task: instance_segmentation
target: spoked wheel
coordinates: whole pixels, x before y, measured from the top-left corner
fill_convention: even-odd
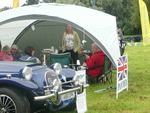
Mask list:
[[[28,100],[25,95],[24,95],[18,90],[11,88],[0,88],[0,113],[30,113],[30,105]]]
[[[0,113],[17,113],[16,106],[14,102],[9,96],[5,95],[0,95]]]

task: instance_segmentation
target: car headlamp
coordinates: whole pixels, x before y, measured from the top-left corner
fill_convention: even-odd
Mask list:
[[[61,73],[62,69],[62,68],[61,64],[57,63],[55,63],[53,67],[54,70],[57,74],[58,75]]]
[[[79,79],[77,75],[76,74],[73,78],[74,84],[75,86],[79,86],[80,82],[79,83]]]
[[[22,74],[26,80],[31,80],[32,76],[32,68],[28,67],[25,67],[22,72]]]

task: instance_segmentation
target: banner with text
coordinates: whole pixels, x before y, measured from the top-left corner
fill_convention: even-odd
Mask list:
[[[82,94],[78,94],[77,97],[76,105],[77,107],[77,112],[80,113],[85,113],[87,111],[87,107],[86,94],[86,90],[85,88]],[[79,70],[77,71],[76,72],[76,73],[79,79],[79,82],[83,84],[86,84],[86,71],[84,70]]]
[[[118,61],[117,70],[117,86],[116,91],[117,89],[116,94],[116,98],[118,98],[118,93],[119,93],[124,90],[127,89],[128,91],[128,59],[127,55],[125,56],[123,56],[119,57]]]
[[[15,8],[19,7],[19,0],[13,0],[13,8]]]
[[[140,11],[141,25],[142,29],[143,43],[145,45],[150,45],[150,28],[149,17],[147,7],[144,1],[143,0],[139,0],[139,7]]]

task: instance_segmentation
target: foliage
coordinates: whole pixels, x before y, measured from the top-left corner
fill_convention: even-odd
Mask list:
[[[124,34],[134,34],[135,32],[134,31],[134,27],[132,25],[131,21],[129,21],[126,17],[125,21],[125,25],[123,26],[123,30],[122,30]]]
[[[138,0],[133,0],[133,5],[134,3],[133,7],[133,11],[131,19],[132,25],[134,29],[134,33],[137,34],[141,33],[141,22],[140,18],[139,5]],[[150,2],[149,0],[145,0],[146,5],[147,5],[148,11],[150,16],[150,7],[149,8],[148,6],[150,6]]]
[[[150,17],[150,6],[149,8],[150,4],[150,0],[144,0],[147,6],[149,14],[149,19]]]
[[[0,13],[1,12],[12,8],[10,7],[4,7],[0,9]]]
[[[28,0],[26,1],[27,5],[29,5],[38,4],[39,2],[39,0]]]
[[[43,0],[43,2],[47,3],[56,2],[56,0]]]
[[[103,7],[104,11],[109,14],[113,15],[117,17],[117,21],[118,27],[123,29],[124,33],[129,34],[133,31],[133,29],[131,25],[130,27],[131,22],[130,24],[130,19],[132,12],[132,1],[130,0],[97,0],[97,5]]]

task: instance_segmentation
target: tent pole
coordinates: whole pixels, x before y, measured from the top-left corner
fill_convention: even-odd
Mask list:
[[[96,0],[94,0],[94,9],[96,9]]]

